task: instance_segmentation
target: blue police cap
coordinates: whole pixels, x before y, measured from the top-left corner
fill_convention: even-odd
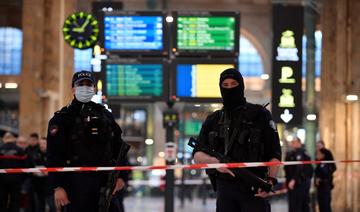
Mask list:
[[[95,84],[95,78],[93,72],[82,70],[82,71],[74,73],[72,80],[72,87],[74,87],[75,83],[79,82],[83,80],[88,80],[92,82],[92,84],[96,85]]]

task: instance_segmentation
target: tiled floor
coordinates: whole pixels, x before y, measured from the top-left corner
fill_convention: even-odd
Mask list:
[[[164,212],[164,198],[156,197],[135,197],[131,196],[125,198],[125,206],[126,212]],[[204,206],[201,199],[195,199],[191,202],[186,200],[183,208],[180,207],[180,203],[179,199],[175,199],[175,207],[174,212],[194,212],[192,211],[201,212],[215,212],[215,199],[207,199],[207,202]],[[287,203],[285,199],[279,199],[271,201],[272,212],[287,212]]]

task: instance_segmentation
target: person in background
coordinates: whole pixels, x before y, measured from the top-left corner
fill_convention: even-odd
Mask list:
[[[334,159],[333,155],[331,151],[325,147],[325,144],[323,140],[320,140],[316,142],[316,150],[318,150],[323,149],[323,148],[327,150],[329,155],[327,156],[329,156],[329,160],[334,160]]]
[[[37,212],[38,210],[37,206],[38,200],[35,196],[34,191],[34,187],[33,182],[35,177],[32,173],[25,181],[23,186],[23,190],[25,193],[24,205],[26,209],[25,208],[25,212]],[[27,155],[28,155],[29,160],[34,164],[31,165],[36,166],[35,161],[39,160],[39,157],[41,157],[39,146],[39,135],[36,133],[31,133],[27,141],[28,145],[25,150]]]
[[[309,205],[310,201],[310,197],[309,193],[311,184],[311,180],[313,172],[312,165],[308,164],[306,165],[302,165],[286,166],[284,167],[285,171],[286,178],[286,182],[288,190],[289,212],[310,212],[310,207]],[[295,137],[290,144],[292,149],[287,153],[285,161],[309,161],[310,158],[303,147],[300,139]]]
[[[16,145],[21,148],[22,148],[25,152],[28,146],[28,142],[25,137],[21,136],[17,137],[16,141]]]
[[[31,187],[32,211],[37,212],[45,212],[45,207],[47,202],[49,204],[50,212],[55,212],[55,206],[52,198],[51,202],[51,195],[48,188],[47,177],[47,173],[34,173],[31,178]],[[46,138],[38,139],[37,133],[36,136],[33,136],[34,140],[36,139],[36,142],[33,142],[33,146],[30,141],[30,145],[27,149],[31,148],[29,154],[35,167],[40,168],[45,167],[46,163]],[[36,134],[31,134],[34,135]]]
[[[333,174],[336,170],[336,165],[333,163],[329,164],[317,164],[317,166],[315,170],[315,185],[317,189],[317,198],[320,212],[331,212],[331,191],[334,186],[333,185]],[[318,161],[329,160],[333,160],[333,157],[330,151],[324,148],[323,148],[316,150],[316,158]]]
[[[3,135],[2,140],[3,143],[16,142],[16,137],[12,134],[13,133],[7,132]]]
[[[26,174],[0,174],[0,212],[18,212],[20,208],[21,188]],[[4,143],[0,147],[0,169],[11,168],[24,168],[28,167],[27,160],[27,156],[23,148],[18,147],[14,138],[11,134],[5,134],[3,139]]]

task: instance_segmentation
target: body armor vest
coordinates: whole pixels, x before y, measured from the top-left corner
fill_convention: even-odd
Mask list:
[[[83,104],[80,112],[71,108],[71,106],[65,111],[66,115],[66,125],[68,138],[67,139],[67,154],[68,159],[67,163],[73,166],[111,166],[113,132],[111,119],[105,114],[105,109],[99,106],[95,107],[91,105]]]
[[[261,135],[263,124],[259,118],[259,111],[253,110],[255,109],[247,105],[238,108],[230,112],[223,110],[220,111],[218,122],[212,125],[212,129],[209,133],[209,141],[211,146],[216,150],[226,154],[228,156],[235,162],[253,162],[262,161],[264,152],[264,145],[262,141]],[[228,139],[226,139],[226,134],[228,134]]]

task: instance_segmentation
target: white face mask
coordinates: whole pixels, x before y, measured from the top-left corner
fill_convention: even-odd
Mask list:
[[[95,94],[94,87],[86,86],[77,86],[79,87],[75,87],[75,98],[79,101],[83,103],[85,103],[90,102],[92,98]]]

